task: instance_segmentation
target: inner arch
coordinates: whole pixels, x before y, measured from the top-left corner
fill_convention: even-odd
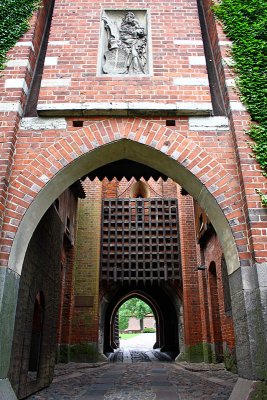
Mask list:
[[[104,325],[104,339],[103,350],[105,354],[113,351],[113,327],[116,314],[121,305],[131,298],[136,297],[142,300],[148,304],[154,313],[157,328],[156,331],[157,332],[156,341],[154,348],[161,348],[162,351],[173,351],[176,356],[179,351],[178,330],[178,316],[176,312],[174,297],[172,292],[170,293],[162,287],[153,287],[137,284],[133,284],[132,287],[124,286],[122,287],[114,293],[111,292],[107,308],[104,301],[101,307],[102,324]],[[172,314],[172,318],[168,317]]]

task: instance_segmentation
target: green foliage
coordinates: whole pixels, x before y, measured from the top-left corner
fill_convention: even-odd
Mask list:
[[[264,206],[267,206],[267,194],[264,195],[260,190],[256,190],[256,192],[260,195],[262,203]]]
[[[135,317],[139,319],[142,319],[146,315],[153,312],[149,306],[143,301],[137,298],[132,298],[127,301],[123,303],[119,310],[119,330],[123,330],[127,329],[128,325],[129,318],[131,317]]]
[[[120,313],[119,314],[119,330],[122,331],[126,330],[128,326],[128,322],[130,317],[129,315],[124,313],[124,312]]]
[[[144,328],[143,331],[143,333],[155,333],[156,331],[156,329],[154,328]]]
[[[120,339],[126,340],[129,339],[133,338],[140,335],[140,333],[120,333]]]
[[[233,42],[232,51],[232,55],[235,63],[234,69],[238,76],[237,83],[242,102],[245,104],[254,121],[248,133],[255,142],[252,148],[265,176],[267,176],[267,65],[266,61],[267,57],[267,0],[221,0],[221,2],[213,7],[216,15],[222,22],[225,32]],[[267,205],[267,198],[263,204]]]
[[[34,0],[1,0],[0,3],[0,70],[4,68],[6,60],[6,55],[9,49],[14,46],[23,33],[26,32],[29,27],[29,20],[31,17],[33,12],[37,7],[40,1]]]

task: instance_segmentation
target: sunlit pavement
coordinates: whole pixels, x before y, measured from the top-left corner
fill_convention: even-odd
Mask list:
[[[120,339],[120,348],[123,349],[138,349],[144,351],[153,349],[156,339],[156,334],[154,333],[144,333],[135,336],[129,339]]]

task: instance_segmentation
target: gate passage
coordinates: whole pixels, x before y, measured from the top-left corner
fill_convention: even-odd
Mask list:
[[[101,258],[101,279],[108,282],[111,281],[115,282],[120,281],[136,282],[177,281],[181,281],[181,263],[179,237],[177,199],[171,198],[166,199],[158,198],[126,198],[124,199],[104,199],[102,203],[102,235]]]

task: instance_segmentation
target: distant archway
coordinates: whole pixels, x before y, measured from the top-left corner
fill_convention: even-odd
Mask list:
[[[148,186],[145,182],[141,181],[136,181],[132,186],[130,190],[130,197],[133,198],[137,198],[139,197],[146,198],[150,196],[150,191]]]
[[[139,298],[147,303],[151,308],[155,316],[156,322],[156,343],[154,344],[154,348],[159,348],[163,351],[174,351],[177,355],[179,351],[179,344],[178,329],[179,325],[178,314],[179,310],[177,310],[174,303],[168,293],[159,286],[132,285],[130,288],[128,285],[119,289],[114,293],[110,293],[110,297],[105,307],[102,303],[101,307],[102,325],[104,332],[104,353],[112,352],[117,347],[112,344],[114,343],[113,330],[114,320],[118,310],[124,302],[133,297]],[[173,318],[169,318],[170,314]]]

